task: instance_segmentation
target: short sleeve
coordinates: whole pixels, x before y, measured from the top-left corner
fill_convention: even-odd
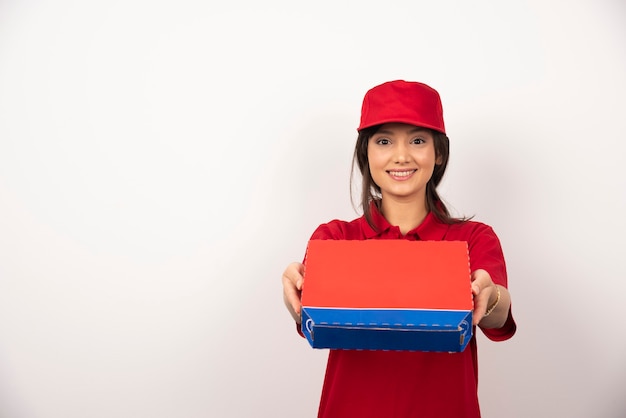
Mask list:
[[[478,224],[468,239],[468,245],[470,261],[470,267],[472,271],[483,269],[489,273],[494,283],[498,284],[504,287],[508,287],[507,282],[507,278],[506,265],[500,242],[492,228],[483,224]]]
[[[313,233],[310,239],[313,240],[338,240],[345,239],[345,233],[342,222],[335,220],[324,224],[319,225]]]
[[[487,329],[481,329],[486,337],[493,341],[504,341],[509,339],[515,334],[517,326],[513,318],[512,311],[510,308],[509,311],[506,322],[501,328],[495,329],[491,328]]]

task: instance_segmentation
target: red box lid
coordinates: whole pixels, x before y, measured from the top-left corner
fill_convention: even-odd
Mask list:
[[[316,307],[391,309],[428,309],[473,310],[468,249],[466,241],[350,240],[310,240],[307,249],[302,299],[303,306]]]

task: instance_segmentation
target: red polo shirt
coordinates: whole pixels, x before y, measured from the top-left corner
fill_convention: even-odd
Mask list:
[[[474,336],[463,353],[330,350],[319,409],[318,417],[329,418],[447,418],[480,417],[477,390],[478,371],[476,338]],[[507,279],[505,263],[499,240],[491,228],[485,224],[469,221],[450,225],[442,223],[430,212],[418,227],[403,236],[398,227],[390,225],[384,217],[373,207],[372,216],[378,231],[372,229],[364,217],[348,222],[336,220],[319,226],[310,239],[343,239],[354,240],[377,239],[440,240],[459,240],[468,242],[471,270],[483,269],[489,272],[494,283],[507,287]],[[500,329],[484,329],[484,334],[489,338],[496,341],[506,340],[514,335],[516,326],[510,311],[506,324]]]

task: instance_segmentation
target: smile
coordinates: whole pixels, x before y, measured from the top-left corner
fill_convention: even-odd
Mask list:
[[[408,177],[417,171],[416,169],[412,169],[414,170],[394,171],[388,171],[389,174],[393,177],[400,178],[404,178]]]

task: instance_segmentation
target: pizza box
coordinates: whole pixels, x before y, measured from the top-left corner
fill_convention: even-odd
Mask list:
[[[464,351],[473,334],[472,322],[473,300],[471,288],[468,247],[465,241],[355,240],[310,240],[307,247],[302,295],[302,332],[313,348],[369,350],[396,350],[454,352]]]

